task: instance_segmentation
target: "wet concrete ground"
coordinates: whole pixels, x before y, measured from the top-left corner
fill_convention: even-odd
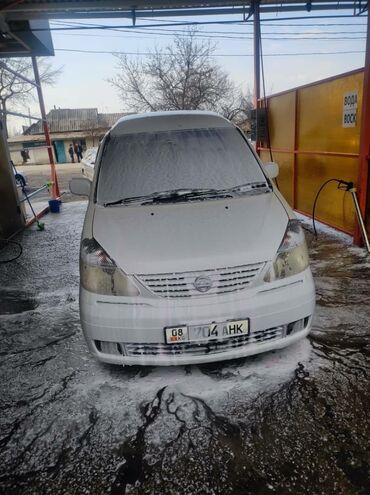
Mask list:
[[[287,349],[249,358],[214,365],[171,368],[122,368],[99,365],[88,352],[80,330],[78,311],[78,245],[86,202],[63,204],[62,214],[45,216],[46,231],[27,230],[20,238],[24,251],[16,262],[0,265],[1,286],[0,291],[1,378],[0,393],[0,494],[232,494],[238,495],[259,494],[367,494],[370,490],[370,402],[369,398],[370,338],[370,297],[369,288],[370,260],[362,250],[352,247],[346,238],[321,232],[317,242],[308,235],[317,291],[317,312],[311,337]]]
[[[33,165],[17,166],[17,170],[25,176],[27,181],[27,184],[25,188],[27,195],[31,194],[43,186],[49,181],[51,180],[50,169],[50,164],[44,165]],[[71,194],[69,190],[69,183],[72,178],[82,176],[82,165],[79,163],[67,163],[65,164],[57,164],[56,168],[58,179],[59,188],[62,195],[63,202],[75,201],[79,199],[78,197]],[[41,211],[43,207],[47,206],[50,195],[46,189],[31,198],[31,202],[36,212]],[[27,203],[26,204],[27,213],[32,216]],[[24,197],[20,188],[18,188],[21,199]]]

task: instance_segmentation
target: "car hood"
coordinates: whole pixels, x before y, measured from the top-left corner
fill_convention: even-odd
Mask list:
[[[145,274],[192,271],[236,266],[270,260],[274,257],[284,235],[288,220],[288,216],[284,208],[274,193],[266,193],[254,196],[247,196],[235,199],[142,206],[123,206],[105,207],[96,204],[93,221],[93,236],[122,269],[128,274]]]

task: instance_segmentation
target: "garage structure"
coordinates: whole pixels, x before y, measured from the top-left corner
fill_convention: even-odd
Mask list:
[[[294,13],[305,16],[330,11],[335,15],[347,13],[357,16],[366,14],[369,2],[361,1],[345,1],[329,0],[301,1],[287,0],[278,2],[271,0],[254,0],[239,2],[225,0],[207,1],[185,1],[181,0],[147,1],[105,0],[6,0],[0,9],[0,28],[1,32],[0,57],[21,56],[52,55],[53,50],[48,23],[48,19],[77,18],[83,19],[106,18],[129,18],[134,26],[143,17],[201,16],[238,14],[242,22],[252,22],[254,26],[254,64],[255,80],[254,89],[255,105],[261,107],[265,106],[265,102],[261,100],[261,37],[260,24],[261,16],[268,13],[276,13],[283,18],[283,14]],[[365,219],[368,202],[369,161],[370,139],[370,24],[368,15],[366,53],[364,70],[358,73],[359,94],[361,88],[361,97],[358,101],[358,116],[361,120],[355,142],[351,144],[350,156],[341,157],[351,164],[344,174],[353,177],[357,187],[361,212]],[[294,119],[289,119],[290,133],[289,151],[293,152],[293,164],[291,173],[286,162],[287,157],[282,150],[289,129],[284,137],[274,133],[280,114],[273,111],[276,105],[284,106],[282,94],[278,97],[270,98],[272,113],[271,144],[274,148],[277,161],[282,157],[282,187],[294,206],[307,213],[310,197],[301,205],[297,170],[306,168],[299,164],[313,159],[303,155],[308,149],[297,150],[299,134],[295,125],[297,109],[298,89],[292,97],[288,91],[285,96],[286,111],[294,114]],[[7,233],[11,233],[19,229],[20,224],[14,179],[8,171],[8,181],[2,182],[2,188],[6,188],[6,194],[1,194],[1,210],[6,211]],[[335,204],[330,214],[319,211],[319,217],[341,229],[353,233],[355,242],[360,243],[361,237],[350,205],[344,207],[342,217],[338,212],[339,205]],[[330,147],[334,144],[327,144],[321,143],[320,149],[313,150],[325,158],[325,164],[334,159]],[[9,157],[4,137],[0,149],[3,175],[8,167]],[[259,122],[259,112],[257,112],[257,148],[265,159],[266,145],[258,136]],[[321,179],[319,174],[308,185],[313,189]],[[287,177],[290,173],[294,175],[292,188]],[[348,153],[338,147],[333,153]],[[302,88],[299,94],[302,99],[307,89]],[[0,232],[3,232],[2,225],[4,218],[0,218]],[[12,207],[8,199],[13,197]],[[321,128],[314,131],[322,133]]]

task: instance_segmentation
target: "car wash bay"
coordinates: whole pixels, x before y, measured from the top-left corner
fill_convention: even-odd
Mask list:
[[[317,291],[317,310],[313,330],[309,338],[290,348],[250,358],[213,365],[170,368],[122,368],[99,365],[89,353],[81,333],[78,310],[78,248],[86,202],[62,204],[61,215],[46,215],[44,233],[32,227],[15,237],[23,246],[23,255],[12,263],[0,265],[0,330],[1,334],[0,391],[0,493],[11,494],[27,493],[198,494],[366,494],[370,485],[369,421],[369,335],[370,299],[368,287],[370,264],[364,250],[353,247],[351,238],[327,229],[319,231],[318,240],[307,234]],[[365,213],[369,135],[364,130],[359,138],[354,177],[361,189],[361,208]],[[31,0],[11,3],[14,19],[37,17]],[[293,143],[285,148],[271,135],[277,153],[291,153],[296,157],[291,166],[299,172],[299,154],[302,150]],[[369,129],[369,107],[360,114],[364,124]],[[363,78],[369,81],[370,59],[368,55]],[[82,2],[69,2],[70,8],[79,8],[83,13]],[[258,41],[256,37],[256,68],[259,73]],[[17,11],[27,4],[27,15]],[[283,174],[288,174],[290,166],[283,164]],[[127,15],[134,17],[140,13],[131,12],[131,3]],[[173,6],[173,2],[156,2],[164,6]],[[353,233],[354,221],[351,217],[349,231]],[[314,2],[309,2],[314,10],[320,6]],[[197,2],[183,2],[194,7]],[[362,100],[370,97],[365,91]],[[233,2],[218,2],[230,6]]]
[[[22,233],[23,255],[13,263],[0,266],[2,281],[0,315],[1,348],[0,379],[1,432],[0,491],[7,494],[30,493],[196,494],[317,493],[366,494],[369,486],[370,455],[368,445],[370,430],[369,408],[370,298],[368,287],[370,263],[363,250],[351,246],[351,238],[328,229],[320,230],[318,240],[307,234],[317,291],[317,313],[311,337],[287,349],[245,359],[211,365],[163,368],[113,367],[98,364],[89,353],[80,330],[78,307],[78,261],[79,239],[86,202],[73,202],[62,205],[62,214],[45,216],[46,230],[39,233],[34,226]],[[45,267],[53,266],[52,277]]]

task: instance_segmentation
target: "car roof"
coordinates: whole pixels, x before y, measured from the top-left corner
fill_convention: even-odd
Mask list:
[[[168,111],[164,112],[154,112],[130,115],[120,118],[110,131],[111,136],[117,136],[121,135],[148,132],[155,132],[186,129],[209,128],[233,127],[230,121],[218,114],[213,112],[201,111]]]

